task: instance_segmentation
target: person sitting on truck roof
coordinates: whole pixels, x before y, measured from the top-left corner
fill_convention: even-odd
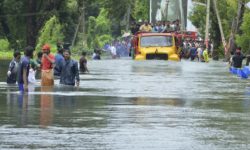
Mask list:
[[[177,19],[175,22],[175,31],[180,31],[180,21]]]
[[[148,21],[147,22],[146,20],[144,24],[140,26],[140,31],[143,32],[152,32],[152,28],[150,24],[149,25]]]
[[[171,32],[172,30],[170,25],[170,21],[166,21],[165,24],[164,28],[162,32],[167,33]]]
[[[172,31],[176,31],[176,21],[173,21],[170,26],[171,26],[172,30]]]
[[[157,33],[160,31],[161,26],[160,25],[158,21],[153,27],[153,28],[152,32]]]

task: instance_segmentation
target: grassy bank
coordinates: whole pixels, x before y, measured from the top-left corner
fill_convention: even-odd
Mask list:
[[[13,52],[11,51],[0,51],[0,60],[9,60],[13,58]],[[75,53],[73,55],[72,53],[72,58],[76,60],[79,60],[81,56],[81,54]],[[103,57],[107,57],[110,55],[107,53],[103,52],[101,56]],[[91,59],[92,55],[91,53],[88,53],[87,58],[90,59]],[[35,51],[34,56],[36,59],[36,53]],[[54,55],[57,53],[53,53]],[[23,56],[23,51],[22,54]]]
[[[12,59],[13,57],[13,52],[11,51],[0,51],[0,60]]]

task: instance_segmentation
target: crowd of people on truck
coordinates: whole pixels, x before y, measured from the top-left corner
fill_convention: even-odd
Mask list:
[[[137,33],[138,32],[147,32],[160,33],[177,32],[181,30],[180,26],[180,22],[178,19],[172,22],[170,21],[161,21],[154,23],[156,24],[150,23],[147,20],[143,22],[139,21],[138,23],[134,22],[131,25],[131,32],[133,35]]]
[[[205,47],[204,43],[197,41],[191,38],[187,38],[185,39],[181,39],[182,41],[178,46],[179,50],[178,52],[181,59],[183,58],[185,59],[189,59],[190,57],[191,61],[194,61],[196,59],[200,62],[209,62],[209,55],[210,57],[213,50],[213,45],[214,44],[210,43],[208,48]],[[140,22],[136,23],[132,23],[131,28],[131,33],[134,34],[141,32],[161,33],[168,33],[173,32],[177,33],[180,32],[180,22],[178,19],[172,22],[168,21],[161,21],[154,24],[151,24],[146,21],[142,23]]]
[[[82,52],[82,55],[79,61],[80,67],[78,67],[78,61],[73,60],[71,57],[71,52],[68,48],[64,48],[60,42],[57,46],[57,52],[55,56],[51,53],[51,49],[50,45],[46,44],[42,46],[42,50],[37,53],[37,58],[33,58],[34,48],[29,46],[24,49],[24,56],[22,57],[20,51],[15,51],[13,55],[14,57],[12,61],[10,62],[9,67],[7,73],[7,84],[14,84],[18,83],[19,91],[24,92],[28,90],[28,84],[36,84],[37,82],[36,78],[40,78],[36,75],[40,74],[37,72],[40,72],[41,76],[41,86],[45,87],[48,86],[53,86],[55,78],[57,78],[60,80],[60,84],[64,85],[75,86],[79,86],[80,80],[79,73],[89,73],[87,66],[86,52]]]

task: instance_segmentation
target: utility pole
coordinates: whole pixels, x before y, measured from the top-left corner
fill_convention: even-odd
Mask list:
[[[222,25],[218,9],[217,5],[217,1],[215,0],[213,0],[214,7],[216,14],[219,26],[221,37],[224,48],[224,54],[226,58],[228,54],[228,50],[226,46],[227,46],[224,34]]]
[[[126,25],[127,23],[126,28],[126,32],[128,32],[129,31],[130,21],[131,8],[131,4],[130,3],[127,11],[127,15],[126,22],[127,22]]]
[[[83,0],[82,10],[83,8],[82,13],[82,30],[83,42],[82,40],[83,44],[82,42],[83,46],[84,46],[86,42],[86,36],[85,32],[86,28],[85,30],[85,23],[86,25],[85,21],[86,23],[85,16],[85,0]]]
[[[245,1],[243,0],[238,0],[238,6],[237,15],[233,21],[231,28],[231,31],[228,44],[228,51],[227,57],[228,55],[228,61],[229,59],[230,54],[229,52],[234,52],[236,47],[235,36],[239,31],[239,28],[242,22],[242,18],[244,13],[245,7]]]
[[[207,8],[206,21],[205,39],[206,48],[208,49],[209,35],[209,23],[210,9],[210,0],[207,0],[207,6],[206,4]]]
[[[180,21],[181,19],[181,28],[182,32],[184,30],[186,30],[185,21],[184,13],[182,0],[179,0],[179,6],[181,17]]]
[[[166,21],[168,21],[168,9],[170,0],[166,0],[166,14],[165,12],[166,16],[165,17]]]
[[[150,13],[149,15],[150,21],[151,24],[152,22],[152,0],[149,0]]]

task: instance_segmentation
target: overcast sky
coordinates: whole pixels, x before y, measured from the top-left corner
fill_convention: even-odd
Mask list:
[[[197,30],[192,24],[190,20],[187,20],[187,31],[197,31]],[[191,11],[193,7],[193,5],[192,0],[188,0],[188,16]]]

